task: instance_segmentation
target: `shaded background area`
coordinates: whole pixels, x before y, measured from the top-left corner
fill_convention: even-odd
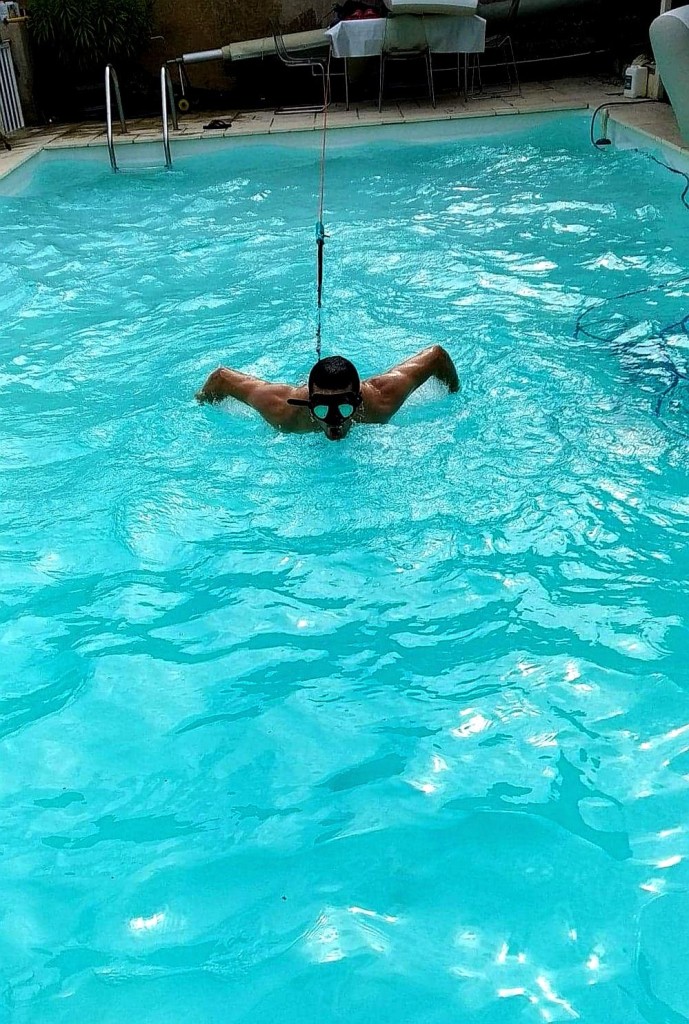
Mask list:
[[[517,60],[548,59],[574,53],[594,54],[575,63],[539,65],[523,68],[524,77],[546,73],[556,76],[562,67],[568,75],[578,68],[619,73],[640,51],[649,48],[648,29],[659,8],[657,0],[639,0],[633,4],[620,0],[593,1],[539,10],[537,5],[522,4],[522,14],[513,33]],[[156,0],[154,7],[156,30],[165,37],[145,60],[152,60],[152,69],[159,65],[159,57],[169,59],[186,52],[211,48],[230,42],[270,34],[272,21],[278,21],[286,32],[314,29],[326,24],[333,5],[326,0],[269,0],[259,8],[248,0],[240,0],[230,5],[218,0],[206,0],[193,6],[169,0]],[[236,103],[273,105],[286,89],[292,94],[300,76],[290,75],[275,61],[250,61],[243,64],[223,67],[219,64],[200,65],[192,69],[193,83],[204,89],[231,90]],[[494,24],[504,13],[506,4],[500,0],[479,4],[479,13]]]
[[[274,23],[287,33],[327,26],[332,20],[331,0],[267,0],[259,6],[250,0],[200,0],[193,4],[171,0],[151,0],[150,27],[138,42],[136,59],[116,60],[127,112],[131,116],[160,113],[159,72],[162,63],[190,52],[212,49],[233,42],[270,35]],[[523,0],[519,17],[511,33],[523,80],[583,73],[621,75],[625,67],[641,52],[650,52],[648,27],[658,12],[658,0],[640,0],[633,4],[620,0],[573,0],[560,6],[541,0]],[[191,103],[201,109],[254,108],[313,101],[313,82],[309,75],[286,69],[275,59],[241,61],[234,64],[215,62],[190,67]],[[91,70],[74,75],[72,62],[62,69],[60,47],[46,46],[36,51],[38,105],[37,120],[103,118],[102,59],[94,61]],[[376,95],[372,84],[377,72],[376,61],[366,60],[351,69],[360,86],[360,98]],[[494,28],[506,12],[506,0],[488,0],[479,5],[479,12]],[[122,8],[123,15],[136,1],[129,0]],[[75,31],[82,30],[75,14]],[[34,9],[44,0],[33,0]]]

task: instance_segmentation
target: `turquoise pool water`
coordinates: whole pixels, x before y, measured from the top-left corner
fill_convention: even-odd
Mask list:
[[[0,467],[0,664],[0,1019],[16,1024],[220,1022],[462,1024],[580,1020],[600,1024],[675,1023],[689,1017],[686,922],[689,908],[688,475],[686,340],[680,321],[688,312],[689,213],[679,202],[682,183],[642,155],[591,149],[586,116],[494,119],[478,139],[455,137],[458,128],[333,135],[327,174],[324,352],[343,352],[369,375],[436,341],[450,349],[464,384],[458,397],[429,384],[384,428],[357,428],[344,443],[275,434],[244,407],[198,408],[192,393],[219,361],[274,379],[303,380],[313,359],[317,135],[190,151],[169,172],[140,166],[113,177],[103,155],[47,160],[0,202]]]

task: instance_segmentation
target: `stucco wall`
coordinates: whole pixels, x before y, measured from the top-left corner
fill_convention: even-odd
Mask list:
[[[271,22],[278,22],[285,32],[311,29],[324,25],[333,6],[333,0],[196,0],[193,4],[186,0],[154,0],[155,31],[165,38],[152,44],[144,62],[152,72],[164,61],[194,51],[213,49],[228,43],[271,35]],[[568,24],[577,11],[590,12],[609,28],[616,18],[628,10],[650,4],[654,6],[657,0],[583,0],[521,0],[520,11],[524,23],[531,22],[526,35],[530,40],[538,38],[542,31],[533,32],[533,23],[542,17],[544,31],[557,32],[559,23]],[[264,80],[269,76],[269,66],[259,67],[255,61],[248,61],[252,68],[232,68],[219,62],[195,65],[190,71],[191,83],[200,87],[225,91],[230,87],[232,74],[254,78],[250,91],[260,103]],[[479,14],[492,22],[504,17],[509,7],[509,0],[479,0]]]
[[[236,41],[267,36],[271,31],[271,22],[278,22],[285,32],[314,28],[323,25],[332,7],[332,0],[196,0],[192,3],[187,0],[154,0],[155,32],[165,38],[153,42],[145,63],[152,69],[164,60],[173,58],[184,53],[211,49]],[[216,88],[228,87],[227,71],[219,64],[196,65],[192,70],[193,82],[203,87]]]
[[[165,38],[157,44],[161,55],[169,59],[186,52],[210,49],[232,42],[269,35],[271,22],[278,21],[286,32],[319,27],[324,24],[333,6],[333,0],[195,0],[194,4],[186,0],[153,0],[156,31]],[[595,0],[522,0],[521,12],[527,14],[591,4]],[[509,5],[508,0],[479,0],[483,16],[493,19],[505,14]]]

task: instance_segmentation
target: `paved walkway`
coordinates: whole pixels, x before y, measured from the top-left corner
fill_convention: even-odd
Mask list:
[[[594,108],[603,103],[623,100],[621,84],[592,77],[575,77],[524,84],[521,97],[509,92],[488,92],[470,97],[467,102],[453,94],[440,96],[435,110],[429,103],[387,100],[380,114],[373,102],[361,103],[346,111],[342,104],[333,104],[328,113],[328,127],[332,128],[495,116],[507,114]],[[198,139],[223,136],[228,137],[318,129],[322,124],[322,115],[306,114],[277,114],[272,110],[243,110],[231,109],[225,112],[180,114],[179,132],[171,131],[173,147],[175,138]],[[0,177],[4,176],[40,151],[78,147],[107,146],[104,124],[85,123],[26,129],[12,137],[12,152],[0,151]],[[689,156],[689,147],[682,142],[671,107],[666,103],[629,101],[610,110],[610,117],[637,128],[650,136],[685,150]],[[160,118],[129,120],[127,136],[120,136],[116,125],[116,145],[161,141]],[[212,118],[231,121],[233,126],[224,130],[203,129]]]

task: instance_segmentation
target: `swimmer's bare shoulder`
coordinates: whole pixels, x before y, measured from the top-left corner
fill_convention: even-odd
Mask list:
[[[198,401],[204,403],[216,403],[228,398],[234,398],[255,409],[272,426],[282,431],[295,433],[310,432],[314,429],[306,410],[302,407],[288,405],[288,399],[293,398],[305,399],[309,397],[307,387],[295,387],[282,383],[272,383],[226,367],[219,367],[212,372],[196,395]]]
[[[365,380],[362,384],[363,410],[362,418],[364,422],[377,423],[386,423],[398,410],[410,395],[429,379],[434,377],[447,386],[450,392],[458,392],[460,385],[456,368],[448,352],[441,345],[433,345],[419,352],[385,372]]]

